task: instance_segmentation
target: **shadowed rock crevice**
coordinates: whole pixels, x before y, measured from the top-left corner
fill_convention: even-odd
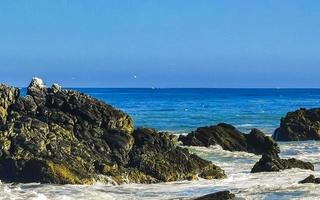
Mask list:
[[[40,79],[34,78],[27,89],[27,96],[19,96],[19,90],[5,85],[0,85],[0,122],[0,179],[11,182],[33,182],[67,184],[89,184],[96,180],[110,182],[110,176],[115,183],[133,182],[138,183],[153,183],[166,181],[187,180],[194,179],[198,176],[209,179],[225,177],[223,170],[209,162],[202,159],[195,155],[191,154],[187,150],[176,146],[176,139],[171,135],[164,133],[159,133],[151,129],[134,129],[133,121],[128,115],[103,102],[76,91],[62,89],[59,85],[55,84],[48,89]]]

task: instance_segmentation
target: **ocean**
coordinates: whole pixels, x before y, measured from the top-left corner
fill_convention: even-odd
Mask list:
[[[224,122],[229,123],[244,131],[247,131],[254,127],[263,130],[270,135],[279,125],[280,118],[285,115],[288,111],[292,111],[302,107],[310,108],[320,106],[320,89],[77,89],[81,91],[104,101],[130,114],[134,119],[136,126],[140,126],[153,127],[161,131],[170,131],[178,133],[184,133],[192,131],[198,127],[216,124],[220,122]]]
[[[79,200],[108,199],[122,200],[141,199],[149,200],[160,199],[187,199],[223,190],[230,190],[238,197],[248,199],[320,199],[320,185],[306,184],[297,184],[310,174],[320,176],[320,165],[319,161],[320,151],[320,142],[312,141],[305,142],[279,142],[281,152],[280,156],[284,158],[294,157],[306,161],[312,162],[315,166],[315,172],[298,169],[294,169],[278,172],[250,174],[250,170],[260,157],[252,154],[241,152],[230,152],[222,150],[218,145],[209,148],[201,147],[191,147],[191,151],[206,159],[210,160],[225,170],[228,178],[221,180],[210,180],[186,181],[146,185],[147,184],[127,184],[118,186],[106,185],[100,183],[90,186],[37,184],[39,183],[25,184],[0,184],[0,199],[40,199],[67,200],[75,199]],[[230,123],[242,131],[247,132],[254,128],[260,129],[270,136],[279,125],[280,120],[286,113],[303,107],[308,108],[320,107],[320,89],[159,89],[130,89],[76,88],[76,90],[86,93],[128,113],[134,120],[136,127],[152,127],[160,131],[167,131],[176,134],[184,134],[202,126],[213,125],[221,122]],[[26,89],[21,89],[23,95]]]

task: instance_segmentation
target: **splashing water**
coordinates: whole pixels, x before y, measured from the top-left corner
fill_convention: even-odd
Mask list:
[[[231,152],[222,150],[221,147],[215,146],[209,148],[201,147],[191,147],[190,151],[194,152],[202,157],[212,161],[225,170],[228,177],[222,180],[207,180],[189,181],[155,184],[128,184],[117,186],[104,185],[98,183],[91,186],[67,185],[62,186],[58,185],[40,184],[10,184],[0,183],[0,189],[1,195],[0,199],[19,199],[41,200],[45,199],[56,200],[69,200],[73,199],[82,200],[96,200],[100,199],[121,200],[144,199],[142,200],[161,199],[187,199],[223,190],[230,190],[238,197],[242,197],[246,199],[316,199],[320,194],[320,185],[308,184],[298,184],[298,182],[313,173],[316,176],[320,176],[319,169],[320,142],[305,142],[279,143],[282,150],[281,156],[285,158],[294,156],[296,158],[311,162],[315,165],[316,172],[306,170],[296,169],[286,170],[279,172],[259,173],[251,174],[250,171],[254,164],[260,157],[253,154],[242,152]]]
[[[320,199],[320,185],[308,184],[298,184],[299,181],[305,178],[310,174],[320,177],[320,167],[319,163],[320,149],[320,143],[313,141],[308,142],[295,142],[279,143],[281,150],[281,157],[286,158],[292,157],[313,163],[315,167],[315,171],[296,169],[275,172],[251,174],[250,170],[260,157],[249,153],[224,151],[218,146],[208,148],[200,147],[194,147],[189,149],[200,156],[213,162],[224,169],[228,177],[222,180],[207,180],[189,181],[155,184],[128,184],[117,186],[98,184],[90,186],[37,184],[14,184],[0,183],[0,200],[12,199],[17,200],[69,200],[73,199],[82,200],[98,200],[103,199],[112,200],[187,199],[223,190],[230,190],[238,197],[248,199],[266,199],[270,200],[299,199]],[[177,133],[189,132],[197,127],[224,122],[233,124],[242,131],[247,132],[254,127],[258,128],[270,135],[279,125],[280,118],[290,111],[303,107],[309,108],[320,106],[320,90],[316,89],[196,89],[77,89],[105,101],[129,113],[134,119],[136,126],[146,126]]]

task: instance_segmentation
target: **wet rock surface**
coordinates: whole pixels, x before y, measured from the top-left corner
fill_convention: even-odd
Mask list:
[[[257,129],[252,129],[250,133],[248,134],[241,133],[241,132],[231,125],[223,123],[213,126],[203,127],[199,128],[193,132],[185,136],[181,135],[179,139],[184,145],[191,146],[203,146],[208,147],[211,145],[220,145],[224,150],[233,151],[243,151],[260,155],[263,154],[276,154],[280,152],[279,148],[276,142],[270,137],[265,135],[264,133]]]
[[[320,178],[317,178],[313,175],[309,175],[308,177],[298,183],[302,184],[311,183],[316,184],[320,184]]]
[[[286,159],[282,159],[277,155],[272,155],[264,154],[260,160],[255,164],[251,171],[251,173],[263,172],[267,172],[278,171],[287,169],[296,168],[311,170],[314,170],[314,167],[312,163],[308,162],[301,161],[294,158]]]
[[[222,191],[220,192],[215,193],[211,194],[210,194],[194,199],[195,200],[231,200],[236,199],[236,196],[229,191]]]
[[[162,133],[158,134],[154,129],[140,128],[134,131],[133,136],[135,140],[135,145],[130,153],[131,161],[128,166],[147,172],[159,180],[163,181],[186,180],[193,180],[197,178],[196,176],[207,179],[215,179],[224,178],[225,176],[224,172],[218,167],[207,161],[200,158],[194,154],[190,154],[187,149],[176,146],[177,141],[176,137],[167,133]]]
[[[198,176],[209,179],[225,177],[223,170],[209,162],[204,160],[182,148],[176,146],[176,138],[166,133],[159,133],[151,129],[140,129],[134,130],[132,119],[126,114],[100,101],[79,92],[61,89],[59,85],[55,84],[50,88],[46,87],[40,79],[34,78],[27,89],[27,96],[19,96],[19,90],[5,85],[0,85],[0,113],[1,117],[0,132],[0,179],[9,182],[33,182],[67,184],[90,184],[95,181],[111,182],[120,184],[125,182],[142,183],[153,183],[166,181],[187,180],[194,179]]]
[[[278,141],[293,141],[316,140],[320,140],[320,108],[310,109],[303,109],[303,108],[296,111],[287,113],[285,117],[281,119],[280,127],[273,133],[273,138]]]

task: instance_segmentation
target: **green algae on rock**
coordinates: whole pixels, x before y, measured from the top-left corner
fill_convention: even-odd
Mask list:
[[[208,179],[221,178],[225,177],[223,170],[208,161],[204,160],[180,147],[176,146],[176,138],[166,133],[159,133],[152,129],[134,129],[133,121],[127,114],[85,94],[70,90],[65,90],[55,83],[51,88],[47,88],[40,79],[34,78],[27,89],[27,96],[20,96],[17,88],[0,85],[0,179],[9,182],[32,182],[66,184],[90,184],[96,181],[112,182],[118,184],[127,182],[138,183],[152,183],[168,181],[187,180],[195,179],[199,176]]]
[[[135,145],[130,154],[131,157],[129,166],[136,168],[149,174],[158,180],[166,182],[168,181],[185,180],[190,180],[195,179],[198,175],[203,178],[210,179],[224,178],[225,176],[224,172],[218,167],[212,164],[208,161],[204,160],[193,154],[190,154],[188,150],[180,147],[176,147],[176,138],[166,133],[162,133],[158,134],[154,129],[140,128],[134,131],[133,136],[135,139]]]

